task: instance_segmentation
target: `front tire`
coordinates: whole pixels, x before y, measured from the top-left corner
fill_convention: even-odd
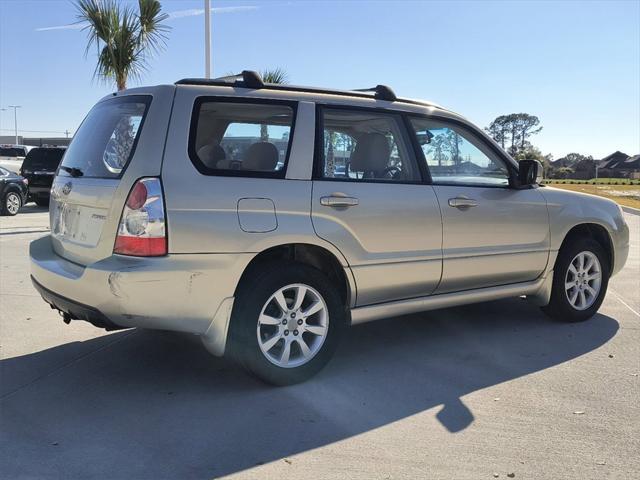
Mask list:
[[[22,198],[20,194],[14,191],[8,191],[4,196],[2,203],[2,214],[4,215],[13,216],[17,215],[19,211],[22,206]]]
[[[346,309],[337,290],[321,271],[303,264],[281,261],[262,265],[259,271],[243,282],[236,298],[230,325],[230,354],[252,373],[265,382],[275,385],[288,385],[302,382],[319,372],[333,356],[347,324]]]
[[[592,317],[599,309],[604,299],[608,284],[610,268],[608,257],[600,244],[591,238],[580,238],[564,246],[559,253],[554,269],[554,275],[550,303],[542,309],[547,315],[556,320],[567,322],[577,322],[584,321]]]

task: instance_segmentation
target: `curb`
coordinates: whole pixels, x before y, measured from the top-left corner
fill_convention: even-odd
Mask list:
[[[623,206],[621,206],[622,210],[626,213],[632,214],[635,215],[640,215],[640,209],[631,207]]]

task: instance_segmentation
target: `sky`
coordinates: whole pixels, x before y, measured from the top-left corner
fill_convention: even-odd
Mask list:
[[[640,0],[610,1],[288,1],[212,1],[212,36],[213,76],[219,76],[245,69],[284,68],[293,84],[347,89],[370,87],[380,83],[391,85],[399,96],[428,99],[457,112],[483,128],[501,114],[525,112],[539,117],[544,130],[531,139],[534,145],[558,159],[571,151],[601,158],[619,149],[629,155],[640,153]],[[62,135],[67,130],[73,133],[93,104],[116,87],[93,78],[95,51],[85,54],[86,34],[75,24],[75,6],[68,0],[0,0],[0,106],[23,105],[18,111],[18,132],[27,136]],[[150,60],[148,71],[130,86],[172,83],[183,77],[204,77],[204,0],[163,0],[163,10],[171,15],[167,23],[171,28],[165,50]],[[13,133],[13,110],[0,111],[0,133],[7,136]]]

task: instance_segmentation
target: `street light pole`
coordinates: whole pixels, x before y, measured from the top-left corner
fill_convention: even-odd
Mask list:
[[[210,0],[204,0],[205,8],[204,17],[205,15],[205,78],[208,79],[211,77],[211,19]]]
[[[14,110],[14,120],[15,140],[15,144],[18,144],[18,136],[17,117],[17,109],[22,107],[19,105],[10,105],[7,107],[15,109]]]

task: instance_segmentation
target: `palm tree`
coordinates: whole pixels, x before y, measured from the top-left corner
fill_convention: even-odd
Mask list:
[[[139,78],[142,72],[146,70],[148,57],[153,53],[159,51],[164,47],[167,33],[170,28],[162,24],[169,16],[161,11],[161,3],[157,0],[138,0],[138,13],[128,6],[122,6],[115,0],[77,0],[76,5],[78,11],[77,18],[79,23],[87,23],[83,30],[87,30],[88,38],[86,54],[94,44],[98,51],[98,58],[94,75],[106,80],[114,81],[119,91],[125,89],[129,78]]]
[[[288,75],[284,69],[279,67],[274,69],[266,69],[261,72],[262,80],[266,83],[280,84],[284,84],[288,83]]]
[[[288,76],[285,70],[279,67],[274,69],[266,69],[261,73],[262,79],[265,83],[280,84],[284,84],[288,83]],[[262,142],[269,142],[268,125],[261,125],[260,136]]]

